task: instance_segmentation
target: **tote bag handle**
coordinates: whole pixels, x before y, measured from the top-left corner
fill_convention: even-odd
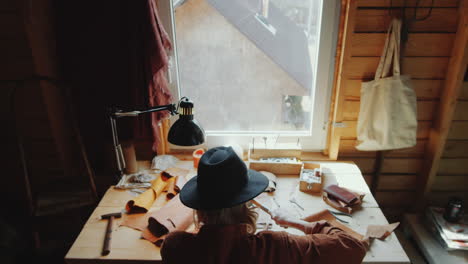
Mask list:
[[[390,68],[393,64],[392,72],[394,76],[400,76],[400,47],[401,25],[401,20],[394,18],[390,24],[387,34],[385,44],[374,79],[376,80],[388,77],[390,72]]]

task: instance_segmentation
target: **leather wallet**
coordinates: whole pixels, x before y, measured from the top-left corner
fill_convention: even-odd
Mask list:
[[[343,202],[348,205],[352,205],[353,204],[358,200],[358,196],[357,196],[353,193],[343,188],[342,188],[335,184],[328,186],[324,188],[324,192],[336,199]]]

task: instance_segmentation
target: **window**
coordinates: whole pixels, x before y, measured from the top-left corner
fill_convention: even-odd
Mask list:
[[[228,143],[233,139],[245,148],[250,141],[264,138],[281,142],[299,141],[304,149],[313,150],[322,150],[325,146],[328,115],[332,77],[332,64],[335,52],[333,36],[338,23],[338,1],[305,0],[165,0],[160,10],[170,27],[169,33],[173,36],[175,50],[171,60],[171,73],[170,79],[174,94],[191,98],[195,105],[195,117],[202,125],[208,134],[207,147]]]

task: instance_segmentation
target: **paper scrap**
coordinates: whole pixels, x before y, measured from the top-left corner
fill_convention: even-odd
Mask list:
[[[155,170],[165,170],[176,165],[179,161],[179,159],[171,155],[159,155],[155,157],[154,157],[152,161],[151,168]]]

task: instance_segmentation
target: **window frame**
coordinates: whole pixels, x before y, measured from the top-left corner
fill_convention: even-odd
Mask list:
[[[317,62],[314,68],[315,84],[315,93],[311,95],[313,98],[312,131],[308,132],[282,131],[283,132],[259,133],[251,132],[242,134],[216,131],[212,132],[207,131],[207,140],[202,146],[209,148],[221,145],[232,144],[239,144],[245,151],[253,140],[256,142],[263,142],[263,137],[267,137],[269,141],[274,140],[283,143],[287,143],[300,142],[302,149],[306,151],[317,152],[321,152],[327,148],[328,125],[333,84],[335,59],[341,2],[338,0],[322,0],[322,11],[319,17],[320,24],[319,29],[319,44],[317,48]],[[182,58],[177,58],[177,37],[175,31],[175,21],[173,4],[174,0],[159,0],[158,5],[161,19],[164,27],[172,40],[173,48],[169,54],[170,62],[168,74],[169,86],[175,99],[181,98],[179,83],[178,60]],[[188,149],[193,149],[201,146],[191,147],[181,147],[170,144],[171,150]],[[171,124],[176,121],[178,117],[171,117]]]

